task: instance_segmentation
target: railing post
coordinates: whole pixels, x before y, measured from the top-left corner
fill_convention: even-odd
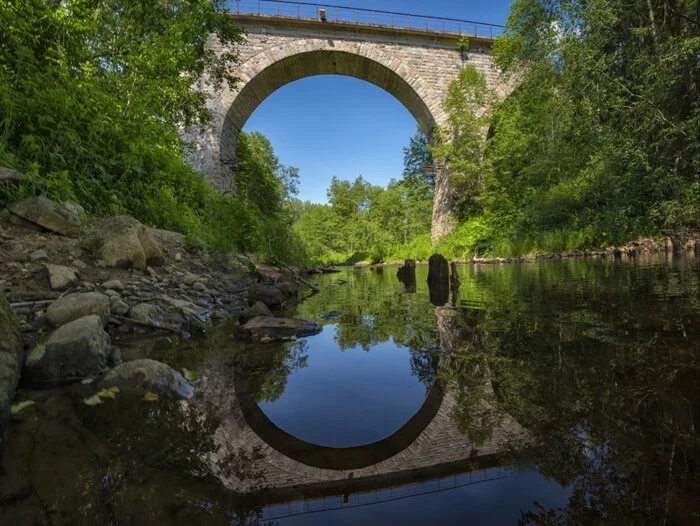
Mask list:
[[[300,6],[301,5],[297,4],[297,19],[298,19],[302,18],[300,16]]]
[[[279,0],[277,2],[277,17],[280,17],[280,5]]]
[[[408,27],[409,31],[411,27],[411,18],[409,14],[408,16]]]
[[[258,0],[258,17],[261,14],[260,9],[260,2],[261,4],[260,0]]]
[[[489,28],[490,38],[493,39],[493,26],[491,25],[489,25]]]
[[[394,25],[394,15],[395,14],[391,13],[390,22],[391,20],[391,26],[393,29]]]
[[[458,34],[462,35],[461,34],[461,22],[458,22]]]
[[[477,31],[477,25],[475,22],[474,27],[474,35],[475,37],[478,36]]]
[[[442,19],[442,31],[444,34],[445,30],[445,21],[446,20]]]

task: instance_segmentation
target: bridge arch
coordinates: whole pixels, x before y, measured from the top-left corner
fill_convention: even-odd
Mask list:
[[[225,93],[221,99],[225,110],[225,115],[219,131],[219,158],[224,171],[230,170],[235,164],[235,151],[238,137],[248,119],[259,105],[276,90],[297,80],[318,75],[340,75],[353,77],[374,84],[395,97],[414,117],[423,131],[429,136],[435,124],[444,120],[440,97],[424,79],[400,60],[384,52],[376,46],[358,42],[327,39],[301,39],[264,50],[251,57],[238,68],[237,75],[241,81],[237,90]]]

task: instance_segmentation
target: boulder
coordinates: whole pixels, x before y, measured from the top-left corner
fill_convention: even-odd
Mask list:
[[[182,300],[177,300],[166,296],[162,296],[157,300],[159,304],[149,303],[143,303],[133,306],[129,311],[128,317],[136,321],[151,325],[155,328],[160,327],[166,327],[170,329],[178,328],[190,332],[201,332],[205,329],[205,325],[208,315],[207,309],[201,308],[188,301]]]
[[[146,265],[157,265],[163,263],[163,256],[159,246],[148,229],[138,221],[129,216],[114,216],[105,220],[98,235],[99,256],[106,266],[113,267],[145,269]]]
[[[71,267],[64,266],[45,263],[44,265],[48,276],[51,290],[65,290],[78,284],[79,280],[76,269]]]
[[[244,324],[255,317],[262,316],[272,317],[273,315],[269,308],[262,302],[258,301],[253,304],[252,306],[240,313],[239,318],[240,323]]]
[[[270,307],[280,307],[286,300],[284,293],[274,286],[261,283],[255,283],[248,290],[248,300],[251,305],[257,302],[261,302]]]
[[[238,334],[243,339],[253,341],[277,341],[313,335],[321,332],[322,328],[317,322],[308,320],[262,316],[258,316],[250,320],[240,327]]]
[[[28,355],[25,362],[25,371],[23,378],[33,385],[53,385],[77,381],[90,377],[101,375],[105,372],[111,348],[110,336],[104,331],[102,319],[96,315],[88,315],[72,321],[62,326],[53,332],[44,343],[37,345]]]
[[[62,205],[44,197],[36,196],[13,203],[7,207],[11,213],[24,220],[56,233],[67,236],[78,236],[81,223],[80,216]]]
[[[14,392],[19,380],[21,365],[24,358],[22,340],[19,325],[4,295],[0,291],[0,432],[8,420],[10,407],[13,398]]]
[[[110,304],[109,297],[98,292],[90,292],[86,293],[74,293],[58,299],[49,305],[46,311],[46,318],[49,323],[56,327],[60,326],[77,319],[88,315],[107,316],[110,314]]]
[[[164,363],[149,359],[140,359],[126,362],[112,369],[100,382],[100,387],[107,389],[115,386],[119,388],[120,392],[127,394],[131,393],[139,395],[151,392],[163,397],[178,399],[190,399],[194,393],[194,388],[182,375]]]

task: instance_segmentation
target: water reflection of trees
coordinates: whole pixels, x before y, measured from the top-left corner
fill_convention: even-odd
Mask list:
[[[236,367],[245,378],[246,389],[249,389],[254,399],[259,402],[271,402],[277,400],[284,392],[290,374],[295,370],[307,367],[308,357],[308,342],[304,340],[299,340],[294,342],[269,344],[245,344],[235,353]]]
[[[471,440],[487,440],[505,413],[513,417],[527,429],[527,435],[512,439],[510,460],[517,465],[535,465],[542,474],[573,488],[567,507],[556,510],[540,508],[521,517],[523,524],[570,524],[697,523],[700,510],[696,498],[700,492],[698,423],[700,408],[699,376],[700,344],[700,318],[698,314],[698,273],[679,273],[668,267],[653,268],[581,266],[581,273],[568,264],[555,271],[549,267],[504,271],[490,270],[474,276],[486,299],[481,310],[464,309],[447,314],[438,312],[438,318],[449,319],[450,357],[442,360],[439,378],[453,389],[459,403],[454,417]],[[544,278],[541,272],[561,272]]]

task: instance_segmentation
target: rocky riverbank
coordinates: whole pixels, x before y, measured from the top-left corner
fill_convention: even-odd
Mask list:
[[[273,317],[271,309],[281,309],[298,298],[299,284],[306,282],[292,270],[259,265],[250,257],[234,254],[227,256],[209,254],[177,233],[149,228],[129,216],[117,216],[99,220],[85,216],[80,207],[71,203],[60,204],[38,196],[10,205],[0,216],[0,328],[2,332],[0,359],[0,425],[6,422],[13,392],[18,384],[31,389],[61,386],[76,382],[99,381],[103,389],[115,388],[182,399],[191,396],[192,388],[180,373],[152,360],[122,361],[122,351],[155,334],[166,334],[184,339],[203,335],[207,329],[233,317],[247,323],[238,334],[247,339],[271,341],[294,335],[285,333],[277,337],[259,317]]]

